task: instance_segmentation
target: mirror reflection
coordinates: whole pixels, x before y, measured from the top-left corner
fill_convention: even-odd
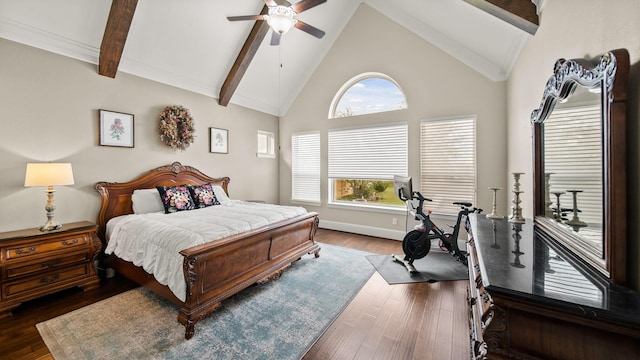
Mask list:
[[[577,86],[572,94],[562,103],[558,103],[543,124],[545,191],[545,216],[552,219],[563,226],[584,242],[583,246],[588,247],[588,251],[601,259],[604,255],[603,230],[603,206],[602,125],[599,86],[594,89]]]
[[[534,285],[534,293],[542,294],[547,297],[558,299],[594,307],[601,307],[605,305],[604,296],[604,288],[598,287],[586,276],[554,249],[542,241],[536,243],[536,251],[539,255],[534,258],[541,261],[537,266],[537,270],[542,275],[536,278],[536,282]]]

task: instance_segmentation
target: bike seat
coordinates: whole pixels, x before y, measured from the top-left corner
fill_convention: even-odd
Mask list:
[[[459,205],[467,207],[471,207],[472,205],[472,203],[466,202],[456,202],[452,203],[455,205]]]

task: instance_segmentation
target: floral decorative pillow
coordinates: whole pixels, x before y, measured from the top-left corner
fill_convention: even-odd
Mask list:
[[[213,189],[212,184],[208,183],[201,185],[189,185],[188,188],[194,201],[196,208],[203,208],[208,206],[217,205],[221,205],[217,198]]]
[[[157,186],[161,198],[165,209],[165,213],[172,213],[180,211],[191,210],[195,208],[195,204],[187,185],[182,185],[180,186],[170,186],[172,187]]]

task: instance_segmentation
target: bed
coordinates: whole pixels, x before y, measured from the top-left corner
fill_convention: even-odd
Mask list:
[[[189,339],[194,335],[196,323],[219,307],[223,300],[254,284],[277,280],[286,268],[306,254],[319,255],[320,248],[314,239],[318,223],[318,213],[304,211],[300,213],[288,214],[286,218],[265,224],[260,223],[245,231],[179,250],[182,265],[176,276],[184,281],[184,296],[177,295],[163,279],[147,272],[142,264],[136,265],[113,254],[105,255],[106,266],[173,302],[179,306],[178,321],[185,326],[185,338]],[[134,191],[138,194],[145,189],[154,189],[158,186],[166,187],[180,185],[190,185],[195,186],[210,184],[228,194],[229,177],[211,178],[195,168],[175,162],[173,164],[152,169],[128,182],[97,182],[95,188],[101,196],[101,205],[97,220],[99,237],[103,243],[103,249],[109,249],[108,227],[111,232],[115,222],[124,223],[139,215],[123,216],[135,213],[132,198]],[[205,209],[192,210],[194,215],[198,212],[224,210],[222,206],[212,206]],[[258,210],[270,205],[254,203]],[[252,207],[248,202],[240,202],[243,207]],[[145,216],[151,218],[163,215],[150,214]],[[167,220],[173,214],[167,214]]]

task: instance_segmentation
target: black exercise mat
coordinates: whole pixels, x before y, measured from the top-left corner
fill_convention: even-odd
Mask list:
[[[421,282],[431,282],[451,280],[461,280],[468,279],[468,270],[466,266],[460,262],[456,261],[451,255],[445,252],[439,252],[439,249],[432,249],[426,257],[414,261],[413,264],[418,273],[410,274],[407,270],[404,265],[394,260],[391,254],[385,255],[367,255],[366,257],[369,261],[386,281],[391,285],[395,284]],[[396,254],[403,258],[405,254]]]

